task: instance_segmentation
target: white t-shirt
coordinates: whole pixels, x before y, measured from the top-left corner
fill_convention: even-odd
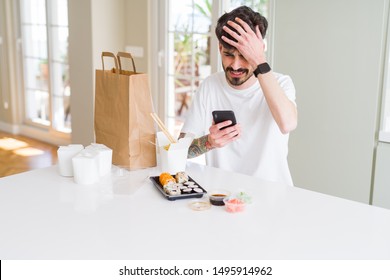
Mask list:
[[[236,116],[237,123],[241,124],[241,137],[237,140],[230,143],[224,147],[214,149],[206,153],[206,163],[211,166],[217,167],[228,171],[232,171],[249,175],[271,181],[282,182],[292,185],[292,181],[287,160],[289,135],[281,133],[278,126],[272,116],[258,81],[249,88],[244,90],[238,90],[231,87],[226,80],[224,71],[212,75],[203,81],[194,97],[182,130],[183,133],[193,133],[196,138],[209,134],[209,129],[212,124],[212,110],[233,110]],[[274,73],[275,77],[289,99],[295,103],[295,88],[290,77],[285,75]]]

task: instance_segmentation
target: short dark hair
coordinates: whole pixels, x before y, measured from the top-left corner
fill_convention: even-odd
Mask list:
[[[235,18],[238,17],[247,23],[254,32],[256,32],[256,26],[259,26],[259,29],[263,38],[265,37],[268,26],[268,20],[259,13],[254,11],[250,8],[246,6],[241,6],[228,13],[223,14],[218,20],[215,30],[216,35],[219,41],[223,46],[225,48],[230,49],[234,47],[222,40],[222,35],[234,41],[238,41],[233,38],[233,37],[223,30],[223,26],[225,26],[229,20],[235,22]]]

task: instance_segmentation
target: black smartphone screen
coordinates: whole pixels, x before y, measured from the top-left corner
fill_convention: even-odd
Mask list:
[[[230,120],[232,121],[232,124],[225,127],[224,128],[232,126],[236,124],[236,120],[234,112],[231,110],[216,110],[212,112],[213,118],[215,124],[225,121]]]

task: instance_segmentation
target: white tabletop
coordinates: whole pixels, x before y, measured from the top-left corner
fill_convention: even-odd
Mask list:
[[[285,259],[390,259],[390,211],[384,209],[301,189],[263,181],[252,177],[195,164],[188,163],[187,173],[205,189],[224,188],[232,191],[243,189],[252,196],[253,201],[244,212],[231,214],[225,211],[224,207],[213,206],[206,211],[193,211],[188,206],[189,200],[168,201],[155,188],[147,177],[160,174],[157,168],[130,172],[118,177],[118,169],[113,168],[113,175],[105,177],[99,184],[87,186],[75,184],[72,178],[60,177],[56,166],[32,171],[0,179],[0,259]]]

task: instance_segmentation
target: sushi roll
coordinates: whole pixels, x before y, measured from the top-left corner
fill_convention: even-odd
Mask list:
[[[169,185],[175,184],[176,182],[176,181],[173,177],[173,176],[168,173],[161,173],[160,177],[159,175],[159,180],[161,184],[163,187]]]
[[[176,182],[179,183],[184,183],[188,181],[189,180],[188,175],[184,172],[177,172],[175,176]]]
[[[204,191],[200,188],[192,188],[194,189],[191,189],[197,193],[201,193]]]

